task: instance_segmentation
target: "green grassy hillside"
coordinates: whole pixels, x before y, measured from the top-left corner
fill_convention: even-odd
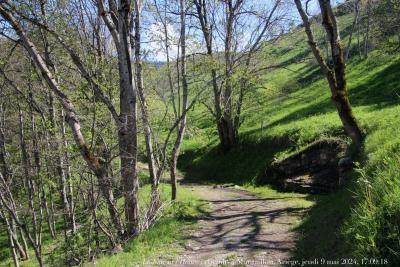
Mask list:
[[[352,179],[345,188],[330,196],[309,197],[315,204],[297,231],[302,234],[295,256],[304,258],[349,256],[387,258],[393,265],[400,264],[400,207],[399,203],[400,195],[400,104],[400,54],[390,55],[377,48],[369,54],[368,59],[361,59],[357,56],[352,57],[347,64],[347,75],[350,98],[356,117],[368,133],[362,150],[352,156],[358,161],[358,169],[353,172]],[[186,179],[205,182],[222,183],[231,182],[253,188],[257,176],[267,163],[274,158],[280,158],[299,149],[315,140],[326,137],[339,137],[347,140],[333,104],[330,100],[330,92],[326,81],[310,53],[302,27],[297,29],[272,43],[266,44],[259,56],[264,58],[266,65],[279,65],[283,67],[270,70],[261,77],[262,83],[249,95],[247,100],[253,106],[247,106],[243,114],[244,121],[240,129],[240,146],[223,155],[218,148],[218,141],[215,127],[207,111],[199,107],[191,113],[189,120],[191,134],[184,143],[184,150],[178,167],[185,173]],[[343,16],[340,20],[344,42],[346,44],[351,17]],[[262,192],[262,188],[258,188],[257,192]],[[316,28],[316,35],[321,30]]]

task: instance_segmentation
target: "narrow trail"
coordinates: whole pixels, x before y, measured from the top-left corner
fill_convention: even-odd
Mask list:
[[[297,224],[307,209],[296,207],[295,199],[283,197],[279,198],[262,198],[241,189],[208,186],[202,185],[184,185],[195,195],[209,203],[211,207],[209,214],[200,219],[196,228],[188,234],[185,247],[173,266],[278,266],[283,265],[284,261],[290,259],[290,253],[295,244],[296,235],[292,230]]]

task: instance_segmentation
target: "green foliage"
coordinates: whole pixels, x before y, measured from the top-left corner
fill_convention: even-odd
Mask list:
[[[162,250],[164,255],[174,256],[179,250],[178,244],[184,242],[185,232],[181,229],[191,229],[194,222],[197,218],[208,210],[208,206],[193,196],[189,190],[179,187],[178,199],[175,203],[167,204],[162,216],[154,226],[142,233],[136,238],[128,242],[124,247],[124,251],[115,255],[106,253],[102,253],[96,256],[95,264],[87,262],[87,256],[88,242],[93,242],[90,246],[95,247],[94,239],[92,241],[85,239],[90,228],[82,217],[80,221],[82,224],[77,234],[68,240],[68,244],[65,243],[62,235],[59,235],[56,239],[52,240],[48,231],[44,231],[44,241],[43,252],[45,256],[45,264],[51,266],[65,266],[65,258],[81,258],[84,262],[84,266],[129,266],[141,263],[154,257],[159,255]],[[12,260],[10,256],[7,237],[4,226],[0,228],[0,265],[5,266],[12,265]],[[150,185],[145,185],[140,189],[139,200],[144,207],[149,200]],[[31,260],[20,262],[22,267],[38,266],[34,257],[33,250],[30,250]],[[166,184],[161,184],[160,190],[165,201],[170,198],[170,187]],[[108,240],[100,235],[100,243],[107,244]],[[62,222],[58,226],[59,230],[62,226]],[[86,220],[90,220],[90,216],[87,216]]]
[[[399,16],[400,10],[400,1],[396,0],[381,0],[378,4],[373,6],[372,10],[374,17],[375,23],[377,28],[376,32],[378,39],[385,41],[383,47],[397,50],[400,48],[400,34],[399,36],[400,28],[400,20]]]

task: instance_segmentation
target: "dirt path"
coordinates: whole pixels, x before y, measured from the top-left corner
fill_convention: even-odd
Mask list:
[[[234,188],[229,188],[198,185],[184,186],[211,205],[211,212],[199,221],[197,229],[189,233],[184,250],[173,266],[281,266],[290,256],[290,252],[293,248],[296,235],[291,230],[299,221],[306,209],[296,207],[296,202],[291,198],[262,198],[246,191]]]

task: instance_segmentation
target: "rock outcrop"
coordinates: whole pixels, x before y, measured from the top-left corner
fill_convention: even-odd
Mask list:
[[[344,173],[351,168],[353,164],[350,158],[346,156],[347,145],[343,140],[330,138],[317,141],[311,144],[304,149],[282,160],[275,160],[269,164],[265,171],[261,176],[259,182],[271,184],[281,190],[305,193],[328,193],[337,190],[343,182],[344,178]]]

